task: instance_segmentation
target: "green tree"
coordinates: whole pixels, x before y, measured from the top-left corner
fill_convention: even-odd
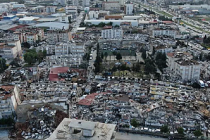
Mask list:
[[[22,45],[24,48],[30,48],[31,45],[27,42],[23,42]]]
[[[137,119],[132,119],[131,121],[131,125],[134,127],[138,127],[139,125],[139,123],[135,120]]]
[[[165,125],[161,127],[160,130],[162,133],[168,133],[169,131],[169,129],[167,125]]]
[[[122,55],[119,53],[117,53],[116,58],[119,62],[122,58]]]
[[[203,135],[201,131],[199,130],[195,130],[193,133],[196,138],[197,136],[197,138]]]
[[[179,134],[184,135],[184,129],[181,127],[177,128],[178,135]]]
[[[38,55],[37,57],[37,53],[35,49],[31,49],[33,50],[30,50],[24,54],[24,58],[25,62],[26,62],[31,65],[31,64],[36,62]]]
[[[112,52],[113,55],[117,55],[117,52],[115,51]]]
[[[145,61],[146,57],[146,50],[144,48],[142,51],[142,57]]]
[[[105,60],[107,60],[108,54],[106,51],[104,54]]]
[[[4,72],[7,68],[6,61],[4,58],[0,58],[0,73]]]
[[[145,68],[144,69],[146,74],[152,73],[151,74],[156,72],[156,69],[154,64],[152,60],[150,59],[146,59],[145,62]]]
[[[101,58],[103,61],[104,56],[103,51],[101,54]]]
[[[43,53],[44,59],[47,55],[47,52],[45,48],[43,51]]]

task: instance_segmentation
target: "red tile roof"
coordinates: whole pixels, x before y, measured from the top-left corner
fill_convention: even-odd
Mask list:
[[[11,91],[9,90],[14,89],[14,86],[1,86],[2,89],[6,91]]]
[[[49,80],[52,81],[61,81],[65,79],[59,79],[58,73],[59,74],[60,73],[64,73],[68,71],[69,69],[69,67],[55,67],[57,68],[52,68],[50,69]]]
[[[12,31],[13,31],[13,32],[17,30],[18,29],[24,28],[25,27],[29,25],[19,25],[17,26],[16,26],[7,30]]]

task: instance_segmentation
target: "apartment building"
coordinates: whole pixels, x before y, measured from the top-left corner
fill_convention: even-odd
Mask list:
[[[190,53],[184,52],[173,52],[171,53],[167,53],[167,65],[170,70],[170,71],[174,71],[175,69],[175,61],[182,59],[189,59],[189,60],[193,59],[193,57]]]
[[[46,8],[46,12],[49,13],[55,13],[56,12],[56,8],[58,7],[55,6],[47,6]]]
[[[2,43],[0,43],[0,55],[4,58],[9,59],[13,59],[17,57],[17,56],[21,56],[22,54],[22,50],[20,41],[19,40],[17,41],[10,41]]]
[[[127,15],[133,15],[134,11],[133,13],[134,8],[134,4],[132,2],[128,1],[125,3],[124,9],[124,13]]]
[[[163,28],[156,28],[152,31],[152,35],[153,37],[166,36],[175,38],[175,37],[177,33],[178,32],[174,29],[167,28],[169,29]]]
[[[197,61],[185,59],[183,60],[179,60],[175,61],[175,68],[176,68],[174,72],[175,72],[175,74],[179,76],[181,79],[181,81],[198,81],[200,78],[200,74],[201,66]]]
[[[83,7],[89,7],[90,3],[90,0],[83,0],[82,3]]]
[[[46,41],[51,44],[56,44],[58,42],[66,42],[71,40],[71,34],[69,30],[49,30],[48,32],[47,30],[46,36],[47,34]]]
[[[77,6],[66,6],[65,10],[66,12],[66,14],[71,14],[72,16],[72,18],[76,18],[78,13],[77,10]]]
[[[13,117],[14,114],[17,107],[21,102],[19,92],[19,90],[17,86],[1,86],[0,89],[0,119],[4,118]]]
[[[75,55],[79,57],[82,57],[84,55],[85,49],[84,44],[76,44],[68,42],[59,42],[54,45],[48,45],[44,44],[37,49],[39,50],[43,50],[41,51],[46,50],[47,52],[47,54],[55,54],[56,56],[63,55]]]
[[[27,28],[17,29],[16,30],[13,34],[13,39],[16,40],[20,40],[20,43],[27,42],[32,45],[36,43],[36,41],[40,40],[40,41],[44,39],[44,30],[40,28],[32,27],[25,27]]]
[[[110,29],[103,29],[101,32],[101,37],[105,39],[109,39],[122,38],[123,36],[123,30],[120,28],[114,28]]]
[[[103,2],[102,5],[102,9],[105,10],[117,11],[120,10],[120,6],[119,2]]]

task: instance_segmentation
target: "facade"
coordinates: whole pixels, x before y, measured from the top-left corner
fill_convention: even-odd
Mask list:
[[[163,36],[167,36],[175,38],[176,36],[177,31],[173,29],[165,29],[157,28],[152,31],[152,36],[154,37]]]
[[[13,117],[14,113],[15,115],[15,111],[17,107],[17,104],[18,106],[21,102],[19,92],[19,90],[17,86],[1,86],[0,89],[1,89],[0,92],[0,119],[4,118]],[[7,94],[4,93],[6,92]]]
[[[77,6],[66,6],[66,10],[65,8],[66,12],[66,14],[71,14],[73,18],[76,18],[78,13],[77,12]]]
[[[47,33],[46,41],[51,44],[56,44],[57,42],[61,42],[65,41],[63,42],[70,41],[71,39],[71,34],[69,30],[49,30]]]
[[[90,3],[90,0],[83,0],[82,3],[83,7],[89,7]]]
[[[16,40],[20,40],[20,43],[27,42],[32,45],[37,41],[40,40],[40,41],[44,39],[44,30],[40,28],[36,28],[32,27],[33,28],[29,27],[25,27],[27,28],[18,29],[17,28],[13,34],[13,39]]]
[[[134,6],[133,3],[129,2],[126,2],[125,5],[124,9],[124,13],[127,15],[133,15]]]
[[[194,57],[192,55],[186,52],[174,52],[172,53],[167,53],[167,66],[169,67],[170,71],[174,71],[175,69],[175,61],[182,59],[191,59]]]
[[[200,76],[201,66],[197,61],[192,60],[193,56],[191,54],[184,52],[177,52],[175,53],[168,53],[167,56],[167,64],[169,68],[169,69],[173,75],[177,75],[175,76],[182,81],[195,81],[199,80]]]
[[[46,12],[49,13],[55,13],[56,11],[56,6],[47,6],[46,8]]]
[[[22,50],[20,41],[19,40],[17,41],[9,41],[4,43],[0,43],[0,55],[4,58],[9,59],[13,59],[17,57],[17,56],[21,56],[22,54]]]
[[[125,23],[125,22],[130,24],[128,25],[134,26],[132,27],[138,26],[138,21],[136,20],[84,20],[85,25],[86,24],[88,23],[92,24],[97,25],[102,22],[106,23],[106,24],[110,22],[114,23],[113,24],[113,26],[118,25],[119,25],[120,27],[121,23]]]
[[[197,61],[189,60],[179,60],[175,61],[175,74],[179,76],[180,76],[181,80],[186,82],[187,81],[193,81],[195,82],[199,80],[200,78],[200,72],[201,66]]]
[[[119,2],[103,2],[102,5],[102,9],[105,10],[109,10],[116,11],[120,10],[120,6]]]
[[[77,140],[81,139],[82,140],[87,138],[87,136],[89,140],[97,140],[101,139],[106,140],[115,140],[115,129],[116,125],[114,124],[107,124],[103,123],[95,122],[80,120],[65,118],[63,120],[56,129],[53,133],[47,140],[64,139],[73,139]],[[68,135],[65,135],[65,133],[68,133]],[[78,133],[75,133],[76,132]]]
[[[120,28],[115,28],[111,29],[105,29],[101,31],[101,37],[105,39],[108,39],[121,38],[123,37],[123,30]]]

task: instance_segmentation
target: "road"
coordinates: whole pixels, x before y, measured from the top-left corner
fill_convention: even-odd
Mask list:
[[[74,28],[70,31],[73,33],[76,33],[77,32],[77,28],[79,28],[81,22],[83,17],[84,11],[81,11],[79,15],[77,17],[75,23],[74,22],[72,27]]]

